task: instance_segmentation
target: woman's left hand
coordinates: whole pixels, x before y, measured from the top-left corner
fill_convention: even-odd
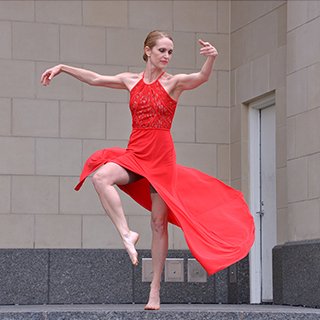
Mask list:
[[[199,38],[199,43],[203,46],[200,50],[200,54],[207,57],[211,56],[215,58],[216,56],[217,58],[218,53],[215,47],[212,46],[209,42],[205,42],[200,39]]]

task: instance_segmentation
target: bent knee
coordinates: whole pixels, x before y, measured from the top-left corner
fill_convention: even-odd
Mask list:
[[[112,184],[109,179],[107,174],[101,170],[99,170],[94,174],[92,178],[92,182],[94,186],[96,189],[100,187],[102,185],[108,185]]]

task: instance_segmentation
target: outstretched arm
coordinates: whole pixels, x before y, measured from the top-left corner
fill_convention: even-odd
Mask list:
[[[203,46],[200,51],[200,54],[207,57],[207,59],[202,68],[200,72],[196,73],[188,74],[183,74],[177,75],[177,83],[176,87],[178,91],[190,90],[195,88],[199,86],[203,83],[209,80],[211,73],[213,68],[214,62],[218,54],[217,50],[209,42],[205,42],[199,39],[199,43]]]
[[[43,73],[41,77],[41,81],[45,87],[46,86],[49,85],[51,80],[62,72],[66,73],[87,84],[95,86],[103,86],[116,89],[127,89],[125,82],[126,74],[119,74],[115,76],[104,76],[94,72],[88,70],[82,69],[61,64],[47,70]]]

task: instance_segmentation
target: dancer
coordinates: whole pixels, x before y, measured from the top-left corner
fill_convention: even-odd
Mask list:
[[[86,161],[78,184],[75,189],[79,190],[85,180],[90,174],[99,169],[93,176],[92,180],[103,207],[117,228],[133,265],[138,265],[138,256],[135,246],[139,238],[137,233],[129,229],[115,185],[128,194],[141,205],[151,211],[153,278],[150,287],[149,299],[145,309],[156,310],[160,308],[160,281],[168,249],[168,222],[175,224],[183,230],[187,243],[193,255],[210,274],[225,268],[246,256],[254,240],[254,228],[253,219],[243,198],[242,193],[231,188],[220,181],[197,170],[178,165],[170,130],[178,100],[183,91],[194,89],[209,80],[218,52],[209,42],[199,41],[202,46],[199,53],[207,58],[201,70],[197,73],[172,75],[164,71],[172,57],[174,46],[171,36],[164,31],[152,31],[145,40],[143,58],[146,62],[145,71],[140,73],[123,73],[113,76],[105,76],[90,71],[61,64],[47,70],[42,74],[41,81],[46,87],[56,75],[64,72],[89,85],[128,90],[130,94],[130,108],[132,115],[132,132],[126,149],[116,147],[97,151]]]

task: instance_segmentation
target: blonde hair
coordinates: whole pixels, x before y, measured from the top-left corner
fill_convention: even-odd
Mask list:
[[[173,43],[173,40],[171,36],[167,33],[163,31],[155,30],[151,32],[150,32],[146,38],[144,44],[144,49],[146,46],[149,47],[151,51],[152,49],[156,44],[158,39],[163,38],[167,38],[171,40]],[[148,57],[145,52],[142,59],[147,62],[148,61]]]

